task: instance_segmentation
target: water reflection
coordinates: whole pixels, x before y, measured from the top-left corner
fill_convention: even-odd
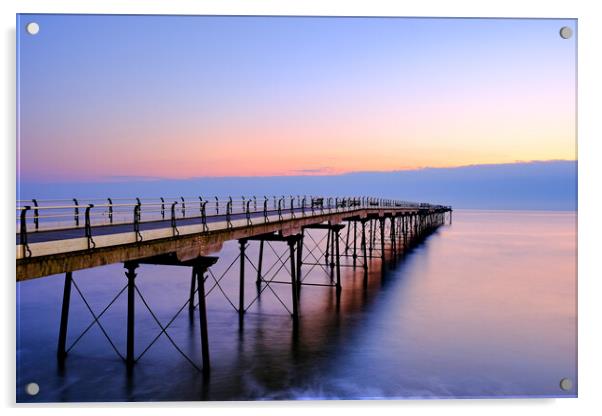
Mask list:
[[[272,284],[245,314],[243,327],[224,295],[237,304],[238,278],[236,267],[207,298],[212,375],[206,380],[162,337],[151,347],[129,375],[124,364],[113,352],[98,328],[93,328],[69,354],[64,370],[59,368],[55,358],[63,280],[60,275],[18,284],[18,401],[219,400],[325,398],[532,396],[575,396],[576,382],[572,391],[562,393],[557,384],[563,376],[576,380],[576,271],[575,214],[569,213],[513,212],[455,212],[453,227],[444,227],[394,265],[391,261],[382,269],[380,259],[371,259],[367,285],[361,268],[343,267],[340,299],[331,287],[303,286],[300,296],[301,316],[297,327],[277,297],[290,306],[290,285]],[[140,266],[137,284],[160,321],[165,325],[187,298],[191,271],[178,267]],[[99,312],[126,281],[120,264],[75,273],[74,277],[95,311]],[[184,311],[167,330],[179,347],[200,365],[201,359],[198,314],[191,318]],[[124,351],[126,300],[123,295],[100,320],[119,347]],[[139,354],[160,330],[141,302],[136,303],[136,350]],[[73,294],[68,336],[71,342],[92,320],[78,296]],[[217,278],[237,255],[237,244],[227,244],[213,270]],[[330,283],[330,275],[316,266],[307,277],[307,282]],[[264,264],[272,264],[288,247],[274,244],[274,252],[266,248]],[[41,384],[40,394],[32,399],[23,393],[23,386],[33,380]],[[252,268],[246,282],[247,305],[257,293]],[[257,259],[258,244],[248,246],[249,259]]]

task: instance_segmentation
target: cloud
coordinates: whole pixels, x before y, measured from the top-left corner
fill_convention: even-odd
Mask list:
[[[334,168],[330,167],[321,167],[317,168],[304,169],[290,170],[291,174],[302,174],[300,175],[308,174],[312,175],[325,174],[336,174],[336,172]]]

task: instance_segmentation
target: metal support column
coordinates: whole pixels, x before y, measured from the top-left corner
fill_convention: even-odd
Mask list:
[[[240,248],[240,271],[239,294],[239,306],[238,310],[240,318],[242,318],[244,311],[244,287],[245,281],[244,283],[245,277],[245,252],[247,241],[243,239],[244,240],[239,240]]]
[[[367,283],[368,275],[367,249],[366,235],[365,224],[365,220],[361,220],[361,225],[362,229],[361,244],[363,256],[363,261],[364,279],[364,283]]]
[[[401,222],[401,217],[399,216],[397,217],[396,218],[396,234],[397,246],[399,254],[403,253],[402,252],[402,241]]]
[[[335,234],[335,240],[336,262],[336,290],[339,294],[342,288],[341,283],[340,257],[339,242],[339,231],[338,228]]]
[[[407,240],[407,217],[405,213],[402,218],[402,228],[403,238],[404,252],[407,248],[408,243]]]
[[[70,302],[71,291],[72,283],[72,272],[67,272],[65,275],[63,298],[60,326],[58,343],[57,356],[60,363],[64,362],[66,355],[66,345],[68,322]]]
[[[381,256],[383,263],[385,260],[385,218],[384,217],[380,218],[379,217],[380,227],[380,234],[381,252]]]
[[[415,243],[418,233],[418,215],[416,214],[414,214],[413,219],[414,223],[413,224],[413,239]]]
[[[330,264],[329,262],[330,270],[330,280],[332,281],[334,280],[335,268],[335,256],[337,256],[336,249],[336,245],[338,241],[338,231],[335,232],[335,229],[331,229],[330,233],[331,237],[331,243]]]
[[[374,228],[373,226],[374,220],[371,219],[370,222],[370,232],[368,235],[368,252],[371,259],[372,257],[372,247],[374,244],[374,239],[373,241],[374,235]]]
[[[327,267],[329,265],[328,261],[330,249],[331,232],[330,227],[327,231],[327,244],[325,254],[325,263]]]
[[[259,255],[257,271],[257,276],[256,283],[258,290],[261,289],[262,273],[263,258],[264,248],[264,239],[260,240]]]
[[[127,287],[127,331],[126,354],[126,364],[130,367],[134,364],[135,360],[134,351],[134,334],[135,312],[135,281],[136,275],[135,271],[138,267],[138,263],[134,262],[126,262],[123,266],[127,269],[126,276],[128,280]]]
[[[393,216],[391,217],[390,218],[390,235],[391,245],[393,256],[394,262],[396,259],[397,255],[397,251],[395,233],[395,223],[394,221],[395,217]]]
[[[345,251],[345,255],[349,254],[348,253],[349,247],[349,241],[350,233],[351,225],[350,227],[351,222],[349,221],[347,221],[347,231],[346,236]]]
[[[208,267],[198,264],[193,267],[193,276],[196,275],[198,289],[199,305],[199,317],[200,325],[201,345],[202,351],[203,373],[204,375],[208,375],[210,371],[210,362],[208,338],[208,332],[206,308],[205,294],[204,275]]]
[[[302,229],[301,234],[297,242],[296,276],[297,288],[297,296],[300,297],[301,283],[302,279],[301,268],[303,261],[303,255],[304,233],[304,229]],[[331,246],[332,250],[330,251],[334,251],[334,246]],[[335,234],[332,231],[331,234]]]
[[[292,315],[294,320],[298,320],[298,288],[296,275],[295,254],[295,246],[296,242],[295,239],[289,239],[288,243],[289,247],[290,255],[289,254],[290,260],[291,277],[292,299],[293,311]]]
[[[357,255],[356,245],[357,241],[357,222],[355,219],[353,222],[353,229],[354,227],[353,234],[353,256],[352,254],[353,262],[353,267],[354,269],[356,267]]]

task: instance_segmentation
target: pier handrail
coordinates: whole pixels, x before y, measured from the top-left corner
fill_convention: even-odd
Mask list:
[[[452,209],[442,205],[360,196],[333,196],[299,195],[263,196],[263,204],[258,204],[256,196],[242,196],[238,199],[231,196],[223,197],[214,196],[139,198],[102,198],[38,199],[18,200],[16,208],[17,234],[25,257],[31,255],[26,234],[45,231],[79,229],[83,229],[90,248],[94,248],[93,231],[96,227],[120,225],[131,225],[138,241],[142,241],[141,224],[153,222],[168,221],[175,237],[180,234],[177,225],[178,221],[185,219],[189,223],[197,219],[202,226],[203,231],[209,231],[208,222],[213,219],[223,217],[228,228],[233,228],[233,220],[244,219],[248,226],[253,225],[253,219],[260,218],[265,224],[275,220],[280,221],[302,217],[346,212],[364,208],[393,208],[422,210],[437,209]],[[171,205],[170,217],[166,219],[166,203]],[[186,210],[186,203],[189,207],[198,206],[199,211]],[[212,199],[216,202],[210,209],[208,204]],[[273,207],[270,207],[269,199],[273,199]],[[83,225],[80,220],[83,213]]]

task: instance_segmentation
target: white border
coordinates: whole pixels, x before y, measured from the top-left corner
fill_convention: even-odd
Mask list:
[[[309,412],[332,412],[341,407],[345,413],[363,414],[371,410],[392,414],[402,411],[418,411],[426,413],[444,412],[448,415],[465,414],[505,415],[509,413],[543,415],[591,414],[601,410],[600,376],[602,347],[601,337],[602,273],[599,261],[602,205],[600,175],[601,164],[600,155],[602,135],[599,121],[602,117],[600,108],[602,64],[599,52],[602,38],[601,15],[596,12],[596,1],[534,1],[516,0],[494,1],[417,1],[406,4],[398,1],[362,0],[237,1],[165,0],[91,0],[87,1],[47,0],[5,0],[0,2],[3,40],[1,61],[3,98],[0,102],[4,136],[0,153],[3,158],[2,202],[3,235],[0,253],[2,260],[4,338],[0,343],[3,374],[0,390],[3,406],[12,407],[8,412],[43,410],[45,414],[79,414],[83,406],[93,414],[103,414],[111,407],[111,412],[122,413],[140,410],[146,415],[164,414],[168,411],[181,411],[197,415],[208,410],[250,414],[305,414]],[[401,402],[381,401],[314,402],[182,403],[165,404],[53,405],[43,409],[38,406],[15,406],[15,316],[14,241],[12,236],[15,192],[15,18],[16,12],[29,13],[210,14],[369,15],[474,17],[554,17],[579,19],[579,296],[579,399],[535,400],[531,399],[410,401]]]

